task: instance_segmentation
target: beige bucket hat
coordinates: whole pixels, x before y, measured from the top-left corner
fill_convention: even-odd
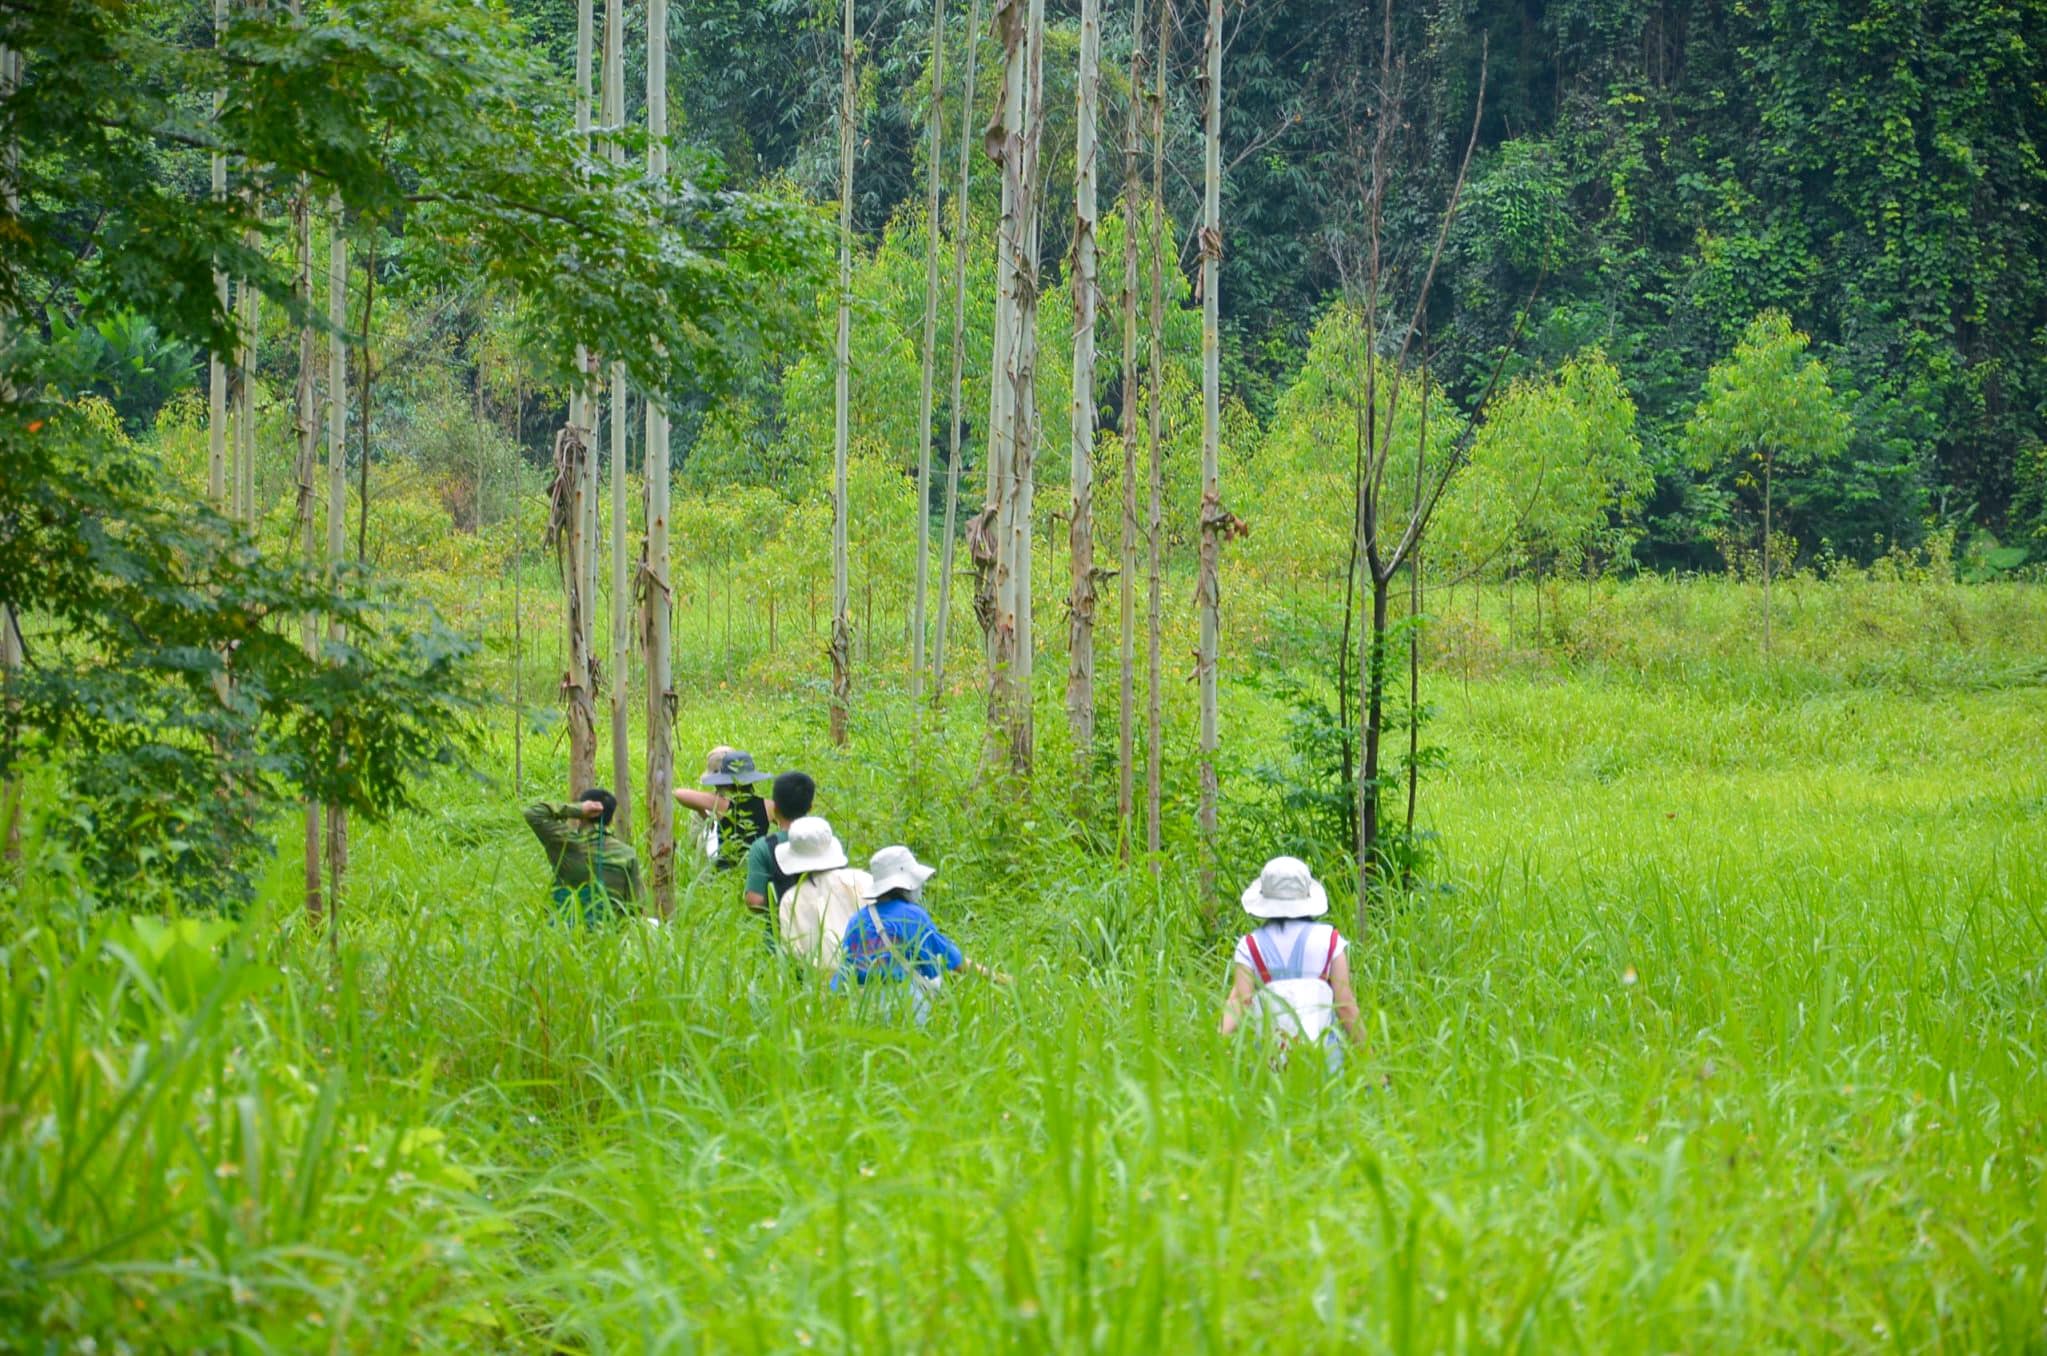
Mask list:
[[[845,867],[850,862],[845,849],[826,819],[814,816],[805,816],[794,821],[789,827],[787,840],[777,845],[775,851],[776,861],[783,871],[796,875]]]
[[[1254,917],[1275,919],[1320,917],[1328,912],[1328,900],[1325,887],[1315,879],[1306,863],[1294,857],[1280,856],[1267,862],[1258,878],[1243,892],[1241,899],[1244,909]]]
[[[877,850],[871,857],[869,869],[873,882],[867,898],[876,898],[894,889],[905,889],[914,894],[936,872],[937,868],[919,863],[908,846],[890,845]]]

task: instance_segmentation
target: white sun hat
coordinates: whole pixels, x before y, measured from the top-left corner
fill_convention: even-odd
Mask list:
[[[936,867],[920,864],[907,846],[891,845],[877,850],[871,858],[869,869],[873,882],[867,897],[876,898],[892,890],[901,889],[915,894],[936,871]]]
[[[776,861],[783,871],[795,875],[846,867],[849,861],[846,851],[826,819],[814,816],[805,816],[794,821],[789,827],[787,840],[775,847]]]
[[[1307,864],[1295,857],[1281,856],[1267,862],[1258,878],[1240,896],[1244,909],[1254,917],[1272,919],[1320,917],[1328,912],[1328,899],[1325,887],[1314,878]]]

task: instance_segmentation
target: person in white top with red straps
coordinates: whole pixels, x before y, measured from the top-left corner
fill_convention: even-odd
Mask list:
[[[1280,1061],[1294,1044],[1323,1045],[1331,1071],[1340,1066],[1343,1054],[1336,1027],[1361,1047],[1365,1034],[1346,955],[1348,944],[1332,924],[1316,921],[1328,912],[1327,891],[1300,859],[1285,856],[1271,859],[1241,897],[1244,910],[1264,923],[1240,939],[1233,957],[1231,985],[1224,1004],[1221,1031],[1228,1036],[1247,1020],[1278,1046]]]

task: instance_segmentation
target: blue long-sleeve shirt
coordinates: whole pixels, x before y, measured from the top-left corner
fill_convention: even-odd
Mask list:
[[[862,985],[870,979],[901,981],[907,979],[910,968],[925,978],[937,978],[943,971],[960,969],[965,963],[964,953],[952,940],[944,936],[923,906],[905,899],[894,898],[878,901],[855,915],[844,932],[839,971],[833,982],[835,987],[848,975]],[[879,932],[874,925],[877,915],[881,925]]]

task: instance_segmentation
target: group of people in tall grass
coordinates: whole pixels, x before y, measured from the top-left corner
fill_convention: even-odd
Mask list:
[[[766,942],[807,973],[824,977],[832,988],[868,994],[924,1023],[946,974],[964,970],[1007,985],[1010,977],[972,960],[937,924],[924,902],[925,887],[936,872],[905,845],[891,844],[873,851],[865,869],[856,867],[828,820],[815,814],[816,781],[801,770],[769,775],[744,751],[722,745],[710,751],[699,787],[676,789],[676,802],[696,815],[703,857],[716,872],[743,873],[742,900],[765,921]],[[1256,925],[1237,940],[1220,1026],[1226,1036],[1248,1023],[1284,1050],[1296,1046],[1320,1048],[1333,1070],[1343,1059],[1339,1033],[1360,1044],[1364,1033],[1349,967],[1347,940],[1326,920],[1329,895],[1304,862],[1284,855],[1270,860],[1241,894],[1241,905]],[[592,787],[571,803],[537,802],[524,813],[553,865],[556,916],[573,925],[589,927],[643,910],[647,893],[632,846],[610,832],[617,801],[607,790]]]
[[[948,973],[967,971],[1006,985],[1010,978],[972,959],[940,929],[923,902],[924,888],[937,869],[919,861],[909,847],[895,843],[875,850],[864,869],[856,866],[828,820],[814,813],[817,782],[802,770],[770,776],[744,751],[722,746],[711,750],[699,788],[678,788],[675,800],[698,817],[703,855],[715,871],[742,872],[744,906],[763,917],[767,943],[806,973],[823,976],[834,989],[873,990],[884,1003],[905,1005],[920,1023],[928,1019],[932,999]],[[586,927],[638,912],[646,901],[643,881],[631,845],[609,832],[617,803],[608,791],[595,787],[568,803],[540,802],[526,809],[526,819],[545,848],[554,871],[553,900],[559,919]]]

